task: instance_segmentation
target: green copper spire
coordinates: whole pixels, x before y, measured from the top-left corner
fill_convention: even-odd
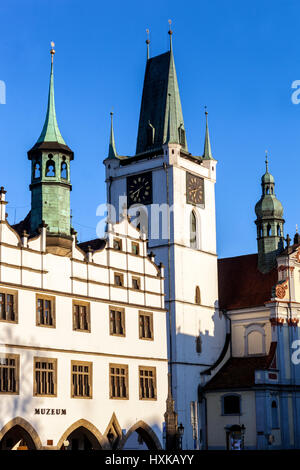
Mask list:
[[[258,261],[258,269],[263,273],[270,271],[276,264],[276,258],[278,254],[283,248],[283,241],[284,233],[283,228],[284,224],[283,213],[283,208],[281,202],[275,197],[275,182],[274,177],[268,172],[268,157],[266,151],[266,173],[261,177],[262,195],[255,207],[255,211],[257,218],[255,222],[257,226]]]
[[[171,39],[172,33],[171,29],[169,30],[170,40],[170,51],[147,60],[144,83],[139,125],[137,141],[136,154],[161,148],[163,144],[169,142],[181,144],[182,148],[187,151],[187,147],[182,110],[178,84]]]
[[[108,159],[118,158],[117,152],[116,150],[114,134],[113,125],[113,112],[110,113],[111,119],[110,137],[109,146]]]
[[[44,142],[56,142],[61,144],[66,145],[66,144],[60,132],[57,121],[55,108],[54,89],[53,61],[53,58],[55,53],[54,46],[54,42],[51,43],[52,49],[50,50],[51,58],[51,68],[49,90],[48,97],[48,101],[47,112],[45,122],[40,136],[37,142],[38,144]]]
[[[211,150],[211,147],[209,134],[208,123],[208,113],[209,112],[205,111],[206,121],[206,130],[205,137],[204,150],[203,159],[208,160],[212,160],[213,158]]]

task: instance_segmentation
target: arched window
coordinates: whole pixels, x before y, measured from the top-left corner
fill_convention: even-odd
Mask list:
[[[233,415],[240,414],[241,410],[240,409],[240,396],[238,395],[227,395],[223,396],[223,414],[226,415]]]
[[[279,428],[278,417],[278,409],[276,400],[273,400],[271,404],[271,411],[272,425],[272,429],[276,429]]]
[[[53,158],[52,155],[49,155],[49,158],[46,164],[46,169],[45,176],[50,177],[54,177],[55,175],[55,162],[51,159]]]
[[[271,189],[271,194],[273,194],[273,187],[271,185],[270,191]]]
[[[68,171],[67,164],[64,160],[61,164],[61,178],[63,179],[67,179],[68,177]]]
[[[281,234],[280,231],[280,226],[278,223],[277,228],[277,235],[279,238]]]
[[[268,196],[269,192],[269,187],[267,185],[266,189],[266,193]]]
[[[193,248],[197,248],[197,225],[196,216],[193,210],[190,215],[190,247]]]
[[[198,286],[196,286],[195,293],[195,303],[199,305],[201,304],[201,298],[200,287]]]
[[[269,223],[267,226],[267,236],[271,236],[271,226]]]
[[[34,167],[34,176],[35,180],[36,178],[40,178],[41,174],[41,167],[39,162],[35,162]]]

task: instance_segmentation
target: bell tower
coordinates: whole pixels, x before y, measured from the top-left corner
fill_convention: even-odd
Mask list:
[[[135,156],[128,156],[117,153],[112,125],[107,158],[103,161],[106,167],[107,200],[115,210],[117,216],[122,213],[126,200],[129,215],[140,214],[140,227],[148,226],[148,248],[156,262],[165,265],[165,303],[168,314],[168,351],[171,393],[175,401],[175,410],[184,427],[183,448],[199,448],[201,423],[197,408],[200,373],[215,362],[223,348],[225,337],[225,318],[218,309],[218,293],[215,206],[215,190],[217,161],[213,158],[208,127],[207,112],[205,112],[206,124],[204,150],[195,155],[189,152],[180,96],[172,44],[172,29],[169,30],[170,46],[168,51],[151,58],[147,39],[147,56]],[[197,421],[191,416],[191,407],[196,410],[193,416],[198,416]],[[142,213],[147,215],[146,225],[142,221]]]
[[[74,156],[72,151],[66,144],[60,132],[57,121],[55,108],[54,89],[53,60],[55,52],[54,47],[54,43],[51,43],[51,68],[47,110],[45,122],[40,136],[36,143],[28,153],[28,158],[31,162],[31,182],[30,186],[31,194],[31,212],[30,216],[31,234],[36,233],[40,225],[44,222],[47,226],[47,250],[55,253],[64,255],[67,254],[71,246],[70,195],[71,188],[70,169],[70,163]]]
[[[284,233],[283,230],[284,221],[283,216],[283,207],[281,203],[275,196],[275,182],[274,177],[268,172],[268,157],[266,152],[266,173],[261,177],[262,195],[255,207],[255,211],[257,218],[255,222],[257,227],[258,261],[258,269],[263,273],[269,272],[275,265],[277,256],[283,248]]]

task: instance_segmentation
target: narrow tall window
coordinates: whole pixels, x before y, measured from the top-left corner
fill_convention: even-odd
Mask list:
[[[125,311],[124,309],[111,307],[110,310],[110,335],[125,336]]]
[[[0,321],[15,322],[16,324],[17,320],[17,291],[3,290],[0,293]]]
[[[56,359],[44,358],[35,357],[34,360],[34,396],[56,396],[56,381],[57,361]]]
[[[199,305],[201,304],[201,298],[200,287],[198,286],[196,286],[195,293],[195,303]]]
[[[192,211],[190,215],[190,247],[193,248],[197,248],[197,224],[196,217],[194,211]]]
[[[134,242],[133,241],[131,245],[132,249],[132,254],[137,255],[139,254],[139,244]]]
[[[35,162],[34,165],[34,177],[35,179],[40,178],[41,168],[40,164],[39,162]]]
[[[89,332],[90,330],[90,307],[89,303],[85,302],[77,301],[73,301],[73,329],[75,330]]]
[[[71,361],[72,379],[72,390],[71,394],[72,398],[92,398],[92,362],[83,362]]]
[[[55,175],[55,163],[49,156],[49,159],[46,164],[46,169],[45,176],[50,177],[54,177]]]
[[[113,247],[115,250],[122,251],[122,240],[117,238],[114,238],[113,243]]]
[[[276,400],[273,400],[271,404],[271,411],[272,425],[272,429],[276,429],[279,428],[278,415],[278,409]]]
[[[269,223],[267,226],[267,236],[271,236],[271,226]]]
[[[42,326],[55,327],[55,299],[54,297],[37,295],[37,303],[36,322],[37,326]]]
[[[110,382],[110,398],[128,399],[128,366],[126,365],[110,364],[109,368]]]
[[[68,177],[67,164],[64,160],[61,164],[61,178],[63,179],[67,179]]]
[[[150,312],[139,312],[139,338],[142,339],[154,340],[153,327],[153,314]]]
[[[6,355],[0,355],[0,393],[7,394],[19,394],[19,355],[8,354]]]
[[[139,396],[140,400],[146,400],[144,399],[154,400],[157,398],[156,393],[157,395],[156,386],[156,367],[149,367],[139,366]]]
[[[124,286],[124,278],[123,274],[115,273],[114,276],[114,282],[115,286],[122,287]]]
[[[140,278],[136,277],[132,277],[132,288],[135,290],[140,290],[140,282],[141,284]]]

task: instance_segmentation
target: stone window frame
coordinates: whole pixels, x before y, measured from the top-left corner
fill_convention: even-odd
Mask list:
[[[109,363],[109,398],[115,400],[128,400],[129,398],[129,368],[128,364],[123,364]],[[112,379],[112,374],[111,370],[112,368],[117,369],[117,368],[126,370],[124,374],[113,374],[114,376],[119,377],[125,377],[126,396],[113,396],[113,391],[112,382],[111,377]]]
[[[117,251],[123,251],[123,246],[122,239],[117,237],[114,237],[113,240],[113,249]],[[118,248],[115,247],[115,243],[118,244]]]
[[[93,397],[93,362],[89,361],[83,361],[71,360],[71,391],[70,389],[71,394],[71,398],[76,399],[92,399]],[[84,371],[83,374],[88,376],[88,382],[90,394],[87,396],[76,395],[74,394],[73,381],[73,366],[80,366],[89,367],[88,374],[87,374]],[[81,374],[77,372],[76,372],[74,372],[77,376]]]
[[[143,311],[141,310],[137,313],[139,314],[138,319],[139,338],[139,339],[149,341],[154,341],[154,337],[153,320],[153,313],[151,312]],[[145,316],[143,317],[147,316],[150,317],[150,329],[151,337],[145,337],[141,335],[141,317]]]
[[[91,333],[91,321],[90,302],[89,302],[73,299],[72,302],[72,325],[73,331]],[[76,328],[75,315],[75,306],[84,307],[86,307],[86,311],[87,319],[88,329],[86,329]]]
[[[125,287],[124,284],[124,275],[123,273],[115,272],[114,273],[114,287]],[[120,285],[116,283],[116,276],[119,276],[120,278],[121,283]]]
[[[233,393],[228,393],[224,394],[220,397],[221,399],[221,415],[224,416],[241,416],[242,414],[242,398],[241,394],[236,393],[232,392]],[[224,400],[226,397],[232,397],[230,396],[238,397],[239,399],[239,413],[225,413],[225,409]]]
[[[16,391],[0,391],[0,396],[3,395],[19,395],[20,391],[20,355],[18,354],[6,353],[8,354],[2,353],[0,353],[0,374],[2,377],[2,366],[7,366],[4,364],[2,364],[2,360],[5,359],[14,359],[15,361],[15,366],[11,367],[15,370],[15,380],[16,384],[15,387]]]
[[[146,366],[139,366],[139,400],[154,401],[158,400],[157,399],[157,384],[156,371],[156,367]],[[141,374],[142,371],[152,372],[154,376],[148,376],[152,379],[153,383],[154,393],[154,397],[143,397],[143,390],[141,385],[141,381],[143,377]],[[145,375],[144,378],[146,377]],[[144,387],[145,389],[145,384]]]
[[[56,328],[56,304],[55,300],[56,300],[55,296],[53,296],[42,294],[38,294],[37,292],[36,297],[36,326],[48,328]],[[50,301],[51,305],[51,311],[53,323],[52,325],[44,324],[40,323],[38,308],[38,300],[43,300],[43,301],[47,300]]]
[[[135,256],[139,256],[140,252],[140,246],[138,245],[141,245],[137,242],[131,242],[131,254],[133,254]],[[137,249],[135,253],[133,248],[134,247],[134,245]]]
[[[136,291],[140,291],[141,289],[141,277],[137,276],[132,276],[132,289]],[[134,287],[134,281],[137,281],[137,286],[139,287]]]
[[[47,397],[51,398],[53,397],[57,397],[57,359],[55,358],[43,357],[35,356],[33,359],[33,396],[36,397]],[[54,365],[53,371],[54,393],[52,394],[45,393],[47,394],[41,394],[37,393],[36,370],[37,372],[36,366],[36,362],[42,362],[53,363]]]
[[[110,336],[114,336],[125,337],[126,335],[125,315],[125,308],[113,306],[114,305],[110,305],[109,308],[109,328]],[[123,332],[124,333],[116,333],[113,331],[112,324],[111,314],[112,310],[114,312],[120,312],[120,318],[121,324],[120,322]],[[116,320],[117,319],[113,320],[116,321]]]
[[[265,323],[261,324],[255,323],[253,323],[245,327],[244,332],[244,352],[245,356],[258,356],[265,355],[266,353],[266,333],[264,327]],[[249,354],[248,349],[249,351],[248,338],[249,334],[253,332],[257,332],[261,334],[262,338],[262,352],[260,353]]]
[[[5,309],[6,311],[7,299],[7,295],[12,295],[14,300],[13,302],[14,308],[14,310],[15,320],[9,320],[1,318],[0,317],[0,322],[10,323],[17,324],[18,322],[18,290],[2,288],[1,286],[0,290],[0,294],[4,294],[5,296]]]

